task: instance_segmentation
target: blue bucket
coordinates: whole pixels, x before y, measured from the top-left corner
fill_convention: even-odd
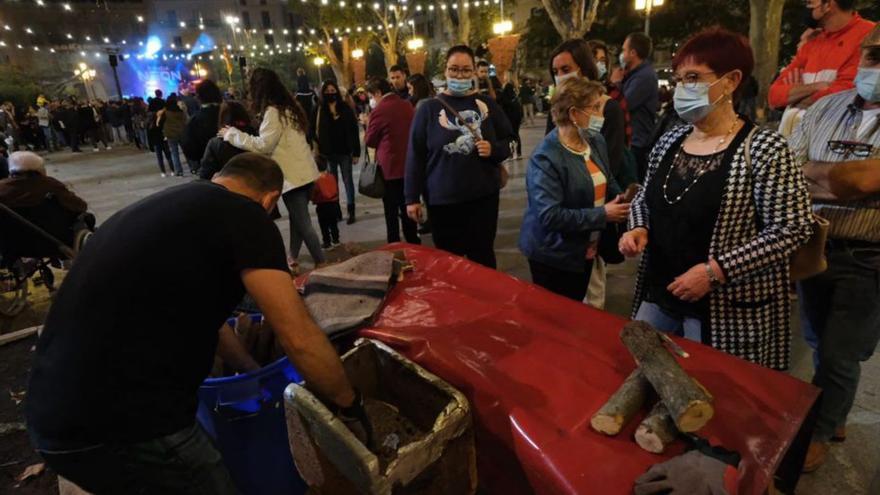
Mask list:
[[[284,357],[257,371],[230,377],[211,378],[204,381],[198,392],[199,402],[197,418],[208,434],[213,438],[238,489],[248,495],[304,494],[307,488],[295,467],[289,447],[283,402],[283,392],[287,385],[302,379],[287,358]],[[260,322],[262,315],[251,315],[252,321]],[[228,323],[234,327],[236,322],[232,318]]]

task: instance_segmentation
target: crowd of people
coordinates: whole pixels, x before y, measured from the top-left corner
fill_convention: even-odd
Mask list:
[[[607,265],[640,256],[632,318],[769,368],[784,370],[790,366],[792,259],[819,232],[816,215],[828,220],[827,271],[796,283],[804,335],[815,352],[815,383],[824,393],[816,408],[815,429],[796,442],[797,472],[815,470],[823,463],[832,442],[846,439],[846,421],[858,386],[860,363],[872,355],[880,338],[880,93],[880,27],[856,14],[851,0],[809,0],[806,10],[811,21],[796,55],[770,88],[769,105],[786,110],[778,131],[755,124],[742,99],[755,99],[753,50],[745,36],[720,28],[706,29],[684,40],[671,61],[673,90],[664,95],[652,62],[652,40],[641,32],[626,36],[618,49],[600,40],[565,40],[546,61],[554,86],[545,107],[535,80],[503,83],[468,46],[454,46],[446,53],[443,88],[435,88],[428,75],[410,74],[401,65],[390,66],[387,78],[373,77],[360,87],[344,88],[327,79],[314,91],[301,70],[294,94],[270,68],[250,71],[247,102],[225,101],[214,82],[201,82],[190,105],[177,95],[102,107],[69,99],[49,108],[48,132],[33,134],[48,147],[61,135],[74,146],[87,134],[95,147],[106,137],[99,124],[106,123],[120,141],[128,139],[155,152],[163,175],[167,160],[176,176],[188,170],[250,198],[271,213],[280,198],[288,210],[290,234],[287,268],[296,269],[303,243],[317,266],[327,261],[323,250],[340,243],[341,198],[345,199],[348,225],[356,222],[356,164],[375,159],[383,176],[387,241],[420,244],[419,225],[429,226],[434,246],[495,269],[495,242],[501,193],[510,176],[505,163],[522,155],[518,131],[523,122],[531,124],[540,110],[547,111],[546,135],[530,156],[525,179],[528,199],[519,238],[534,283],[564,297],[603,307]],[[44,445],[65,449],[64,435],[46,439],[64,428],[40,416],[36,405],[33,428],[42,429]],[[249,266],[277,268],[279,263],[229,241]],[[351,390],[338,383],[326,389],[341,407],[351,405]],[[233,202],[200,181],[198,195],[231,208]],[[321,236],[313,228],[308,202],[316,202]],[[270,300],[256,280],[243,280],[248,289]],[[279,169],[277,178],[270,166],[254,157],[270,157]],[[166,198],[188,203],[178,188]],[[52,372],[45,360],[34,375]],[[53,352],[41,346],[37,363]],[[665,97],[668,115],[658,115]],[[64,468],[66,459],[50,459]],[[146,122],[139,133],[140,114]]]

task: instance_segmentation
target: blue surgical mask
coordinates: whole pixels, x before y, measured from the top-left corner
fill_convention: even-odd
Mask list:
[[[557,86],[558,87],[565,81],[578,76],[580,72],[574,71],[566,74],[560,75],[555,76],[556,87]]]
[[[620,68],[626,69],[626,63],[624,59],[624,55],[622,52],[619,55]]]
[[[700,121],[710,114],[717,103],[724,98],[723,94],[716,102],[709,102],[709,88],[718,81],[712,83],[699,82],[692,88],[687,88],[682,82],[676,87],[673,99],[674,101],[674,107],[680,118],[689,123],[695,123]]]
[[[450,93],[455,96],[463,96],[470,92],[472,89],[473,82],[472,79],[463,79],[447,78],[447,88]]]
[[[604,117],[600,117],[595,115],[591,115],[590,118],[588,129],[596,133],[600,133],[604,125],[605,121]]]
[[[856,86],[858,94],[866,101],[872,103],[880,102],[880,68],[859,68],[856,76],[854,82]]]
[[[597,62],[596,67],[597,65],[598,73],[598,78],[601,79],[607,74],[607,66],[605,62]]]

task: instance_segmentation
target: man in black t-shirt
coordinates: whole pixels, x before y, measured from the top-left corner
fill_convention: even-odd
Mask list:
[[[77,259],[56,296],[37,347],[28,391],[27,422],[33,442],[50,467],[85,490],[96,493],[236,493],[220,456],[195,421],[197,389],[209,373],[218,343],[218,330],[247,291],[259,305],[293,363],[319,395],[341,407],[341,413],[362,418],[361,402],[349,384],[334,348],[308,314],[287,271],[284,245],[279,232],[267,213],[276,206],[284,180],[280,168],[270,158],[246,152],[230,160],[211,182],[197,182],[166,189],[118,212],[101,226]]]

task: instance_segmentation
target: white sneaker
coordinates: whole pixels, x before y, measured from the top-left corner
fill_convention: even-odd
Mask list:
[[[93,152],[98,152],[100,151],[99,148],[97,148],[97,147],[93,149]]]
[[[108,150],[112,150],[112,147],[111,146],[107,146],[106,149],[106,150],[110,151]]]
[[[166,176],[166,174],[164,173],[162,173],[160,174],[162,178],[165,178]]]

